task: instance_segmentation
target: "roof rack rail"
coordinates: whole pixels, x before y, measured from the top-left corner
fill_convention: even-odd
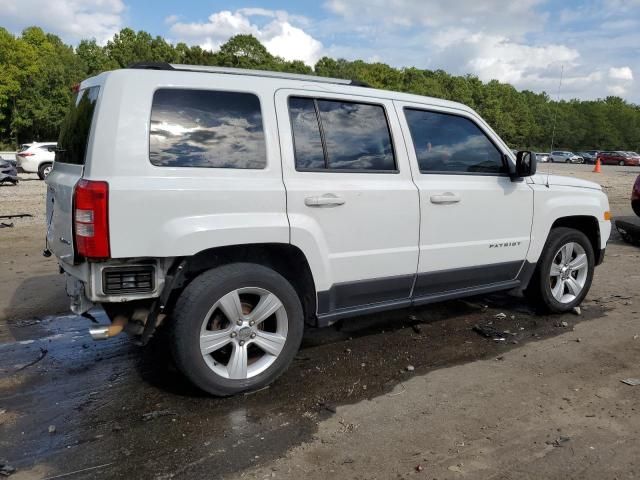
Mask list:
[[[286,79],[337,84],[350,85],[352,81],[343,79],[291,73],[284,72],[260,70],[233,68],[229,67],[191,65],[176,64],[171,64],[174,70],[224,74],[253,76]]]
[[[168,70],[211,73],[240,75],[265,77],[324,83],[358,86],[372,88],[369,84],[356,80],[352,80],[328,77],[273,71],[245,69],[228,67],[210,66],[179,64],[171,64],[164,62],[137,62],[126,67],[133,69]]]
[[[136,62],[127,66],[126,68],[131,69],[139,69],[160,70],[174,70],[173,66],[166,62]]]

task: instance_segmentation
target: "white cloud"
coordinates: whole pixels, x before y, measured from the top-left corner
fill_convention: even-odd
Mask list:
[[[173,14],[168,16],[164,19],[164,23],[169,25],[178,22],[180,16],[175,14]]]
[[[626,66],[617,68],[613,67],[609,68],[609,78],[616,80],[624,80],[633,81],[633,74],[631,68]]]
[[[543,0],[490,0],[478,1],[462,0],[434,1],[426,2],[418,0],[329,0],[324,4],[330,11],[343,17],[361,22],[384,20],[390,26],[401,27],[439,27],[457,25],[479,31],[493,31],[517,35],[524,30],[541,28],[546,16],[535,9]]]
[[[194,22],[190,23],[176,22],[171,25],[170,30],[172,35],[185,42],[198,44],[204,48],[215,51],[233,35],[242,34],[252,34],[262,42],[270,53],[284,58],[288,60],[300,60],[309,65],[313,65],[321,56],[323,48],[322,43],[292,23],[307,23],[305,18],[289,15],[286,11],[257,8],[245,8],[232,12],[227,10],[214,13],[208,17],[207,22]],[[253,21],[256,17],[269,20],[263,24]]]
[[[0,8],[2,19],[2,26],[14,32],[18,32],[27,26],[38,25],[46,31],[58,34],[65,41],[74,43],[82,39],[95,38],[98,42],[103,43],[109,39],[122,27],[125,5],[122,0],[0,0]]]
[[[640,68],[637,49],[639,40],[640,0],[595,0],[551,14],[551,6],[544,0],[488,0],[484,1],[468,0],[425,1],[421,0],[326,0],[324,7],[336,17],[326,21],[318,31],[329,32],[335,42],[327,48],[328,55],[367,59],[376,57],[395,66],[415,66],[420,68],[439,69],[458,75],[473,74],[486,81],[493,79],[513,84],[516,88],[556,94],[561,70],[564,66],[561,98],[600,98],[612,93],[620,95],[623,90],[628,100],[639,102],[637,83],[632,74]]]
[[[623,96],[626,94],[627,90],[624,86],[620,85],[609,85],[607,88],[608,93],[612,95],[619,96]]]

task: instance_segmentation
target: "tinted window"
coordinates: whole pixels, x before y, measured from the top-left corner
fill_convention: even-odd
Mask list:
[[[149,151],[151,161],[155,166],[255,169],[265,168],[266,162],[266,151],[259,99],[255,94],[203,90],[161,89],[154,93],[151,117],[151,125]]]
[[[474,122],[461,116],[410,109],[406,109],[405,113],[413,141],[420,170],[424,172],[457,172],[480,173],[501,173],[505,171],[501,154],[493,144]]]
[[[317,101],[324,134],[328,160],[328,169],[387,170],[395,170],[395,164],[389,130],[383,107],[376,105],[324,100]]]
[[[331,170],[387,171],[395,171],[395,162],[389,129],[383,106],[351,102],[293,97],[289,101],[289,106],[294,138],[296,165],[296,169],[310,169],[327,168]]]
[[[292,123],[296,169],[316,169],[325,167],[325,161],[321,137],[315,106],[314,100],[309,98],[300,98],[294,97],[289,99],[289,112]]]
[[[88,141],[96,103],[99,91],[99,87],[92,87],[81,90],[74,98],[69,111],[62,125],[55,156],[55,161],[58,162],[74,164],[84,164],[85,160]]]

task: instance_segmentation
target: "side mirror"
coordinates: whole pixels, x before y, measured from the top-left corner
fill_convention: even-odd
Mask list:
[[[516,157],[516,161],[515,178],[521,178],[531,176],[535,174],[537,169],[537,161],[535,153],[528,151],[518,151]]]

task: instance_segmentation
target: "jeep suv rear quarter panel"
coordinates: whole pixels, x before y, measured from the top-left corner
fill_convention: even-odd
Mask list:
[[[289,243],[289,227],[286,215],[286,200],[281,171],[278,136],[273,103],[273,89],[251,78],[215,76],[199,73],[145,71],[124,69],[110,73],[106,78],[101,110],[96,127],[101,134],[95,136],[85,170],[85,178],[108,181],[110,190],[109,207],[111,254],[113,258],[187,256],[212,247],[251,243]],[[245,169],[156,166],[150,161],[149,150],[152,102],[156,90],[174,88],[179,83],[180,89],[244,92],[256,95],[260,101],[266,151],[266,165],[264,169]]]

